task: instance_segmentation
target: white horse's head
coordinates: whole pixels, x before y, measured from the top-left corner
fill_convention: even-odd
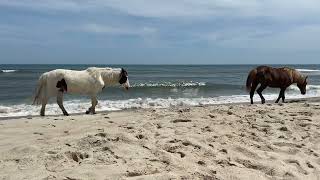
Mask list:
[[[128,75],[127,71],[125,69],[121,68],[119,83],[127,90],[128,90],[130,86],[129,82]]]

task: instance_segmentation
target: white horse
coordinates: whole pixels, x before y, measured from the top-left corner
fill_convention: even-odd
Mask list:
[[[87,69],[80,71],[73,70],[59,69],[54,70],[44,73],[40,76],[33,104],[43,104],[40,113],[41,117],[45,115],[45,107],[50,97],[57,96],[57,103],[62,111],[64,115],[69,115],[65,109],[63,105],[63,93],[89,95],[91,98],[92,106],[85,112],[88,114],[90,113],[95,114],[95,107],[98,103],[97,98],[97,94],[101,92],[106,86],[111,86],[120,83],[126,90],[130,87],[128,77],[127,71],[122,68],[118,68],[114,69],[110,68],[103,68],[91,67]]]

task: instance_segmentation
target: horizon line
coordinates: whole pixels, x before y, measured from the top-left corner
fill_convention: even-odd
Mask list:
[[[220,63],[212,64],[200,64],[202,63],[196,64],[137,64],[125,63],[121,64],[111,63],[107,64],[109,63],[26,63],[28,64],[20,63],[15,63],[11,64],[7,63],[1,64],[0,62],[0,66],[3,65],[144,65],[148,66],[157,65],[194,65],[320,65],[320,63],[317,64],[313,63],[306,63],[302,64],[296,63],[255,63],[247,63],[239,64],[235,63],[235,64],[230,63],[224,64]]]

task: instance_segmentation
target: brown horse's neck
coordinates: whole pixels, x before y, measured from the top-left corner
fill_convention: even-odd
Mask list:
[[[292,83],[296,83],[299,84],[303,83],[304,79],[303,75],[299,72],[295,70],[292,70],[292,75],[291,73],[293,81]]]

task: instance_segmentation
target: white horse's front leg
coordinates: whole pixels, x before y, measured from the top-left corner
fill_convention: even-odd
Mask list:
[[[57,103],[62,111],[64,115],[68,116],[69,115],[67,111],[65,109],[63,105],[63,92],[59,91],[57,95]]]
[[[92,113],[90,114],[96,114],[95,109],[96,105],[98,104],[98,100],[97,100],[96,96],[92,96],[91,99],[92,106],[86,111],[86,114]]]

